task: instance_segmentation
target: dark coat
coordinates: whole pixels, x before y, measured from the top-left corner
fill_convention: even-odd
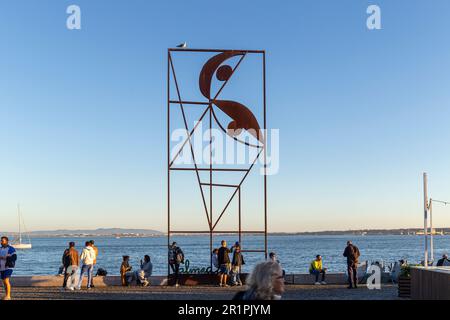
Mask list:
[[[237,266],[239,267],[245,264],[245,262],[242,253],[239,251],[234,250],[233,254],[232,263],[233,266]]]
[[[232,251],[226,247],[222,247],[218,249],[218,261],[219,265],[228,264],[230,263],[229,253]]]
[[[347,246],[344,251],[343,256],[347,258],[347,264],[349,265],[353,265],[358,263],[358,259],[360,255],[359,248],[351,244]]]

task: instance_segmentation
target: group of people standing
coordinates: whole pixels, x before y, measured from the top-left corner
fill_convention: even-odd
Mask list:
[[[82,281],[85,274],[87,274],[87,288],[88,290],[94,287],[93,278],[94,267],[97,263],[98,249],[95,245],[95,241],[91,240],[86,242],[81,254],[80,256],[76,249],[74,242],[70,242],[68,248],[64,252],[62,258],[62,262],[64,270],[64,278],[62,288],[65,290],[80,290],[82,285]]]
[[[228,248],[226,240],[221,240],[221,247],[212,251],[211,259],[213,267],[216,268],[215,272],[219,274],[219,286],[224,287],[228,287],[228,277],[231,276],[231,285],[236,286],[241,286],[242,283],[240,275],[242,266],[245,264],[244,258],[242,254],[239,242],[237,242],[230,248]],[[173,275],[173,282],[175,286],[179,286],[179,276],[180,264],[184,263],[185,258],[183,250],[178,246],[176,242],[173,242],[168,249],[168,262]],[[230,254],[232,254],[231,260],[230,258]]]
[[[228,278],[231,274],[231,285],[236,286],[242,286],[242,283],[240,275],[242,266],[245,264],[244,258],[241,251],[241,247],[239,242],[237,242],[230,248],[227,247],[227,243],[224,239],[221,242],[221,247],[218,249],[214,249],[212,253],[212,261],[213,265],[216,269],[216,271],[219,275],[219,287],[228,287]],[[230,260],[229,254],[232,253],[232,259]]]

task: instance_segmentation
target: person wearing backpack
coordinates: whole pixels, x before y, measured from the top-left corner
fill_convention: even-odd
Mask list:
[[[11,286],[10,281],[17,258],[16,251],[13,247],[9,245],[9,240],[6,236],[1,237],[0,258],[0,277],[3,283],[5,290],[5,297],[1,300],[11,300]]]
[[[347,241],[347,246],[344,251],[343,256],[347,258],[347,262],[348,282],[349,284],[348,289],[357,288],[357,284],[358,280],[357,277],[357,273],[358,261],[360,256],[360,252],[357,246],[353,245],[351,241]]]
[[[62,290],[68,289],[73,291],[76,284],[76,274],[78,270],[79,264],[79,256],[78,252],[75,248],[75,242],[69,242],[69,248],[65,249],[62,259],[63,264],[64,268],[64,278],[63,283]]]
[[[90,240],[91,246],[94,251],[95,255],[94,261],[93,264],[93,269],[96,266],[99,252],[98,248],[95,244],[94,240]],[[95,288],[94,283],[94,277],[92,277],[91,282],[91,288]]]
[[[171,246],[169,246],[169,264],[175,276],[175,286],[177,287],[179,286],[178,282],[179,278],[179,272],[180,264],[185,262],[184,261],[184,254],[180,247],[178,247],[176,242],[173,242]]]

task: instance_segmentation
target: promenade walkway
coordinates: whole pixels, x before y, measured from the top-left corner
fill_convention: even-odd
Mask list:
[[[44,287],[27,287],[13,288],[13,298],[16,300],[230,300],[238,290],[243,290],[239,287],[222,288],[209,286],[183,287],[179,288],[160,286],[142,288],[136,287],[112,287],[96,288],[89,291],[85,289],[81,291],[69,292],[61,292],[60,288]],[[314,300],[318,299],[333,300],[394,300],[399,299],[397,296],[397,286],[393,285],[383,285],[381,290],[369,290],[364,285],[357,289],[348,289],[342,285],[310,286],[312,285],[287,285],[285,293],[283,297],[284,300]]]

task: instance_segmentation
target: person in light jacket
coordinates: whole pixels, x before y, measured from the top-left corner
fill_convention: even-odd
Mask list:
[[[80,257],[81,271],[77,288],[79,290],[81,289],[82,281],[85,273],[87,273],[88,280],[87,283],[87,290],[91,289],[94,262],[96,258],[95,252],[90,242],[86,242],[85,247],[82,252]]]
[[[95,244],[94,240],[90,240],[91,246],[95,253],[95,258],[93,264],[93,268],[92,272],[94,272],[94,269],[97,263],[97,261],[99,253],[98,247]],[[94,279],[92,276],[91,281],[91,288],[94,288]]]
[[[153,268],[153,264],[152,264],[150,256],[146,255],[144,257],[144,261],[141,260],[140,265],[140,270],[136,271],[136,276],[135,274],[137,284],[139,285],[146,286],[150,285],[150,278],[152,274]]]
[[[217,248],[212,251],[212,265],[216,270],[213,272],[218,273],[219,268],[218,255],[219,250]]]

